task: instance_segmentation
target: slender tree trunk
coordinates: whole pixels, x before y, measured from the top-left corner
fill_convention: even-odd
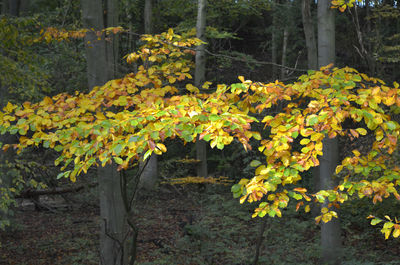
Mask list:
[[[146,161],[142,161],[140,166],[142,167],[146,165],[140,177],[140,189],[144,189],[148,191],[154,190],[157,181],[158,175],[158,156],[154,153],[148,158],[149,160],[146,164]],[[153,28],[152,4],[152,0],[145,0],[144,15],[144,24],[145,34],[152,34]]]
[[[283,67],[286,65],[287,50],[287,46],[289,34],[288,27],[285,27],[284,30],[283,39],[282,52],[282,56],[281,65],[282,63],[281,72],[281,79],[284,79],[286,75],[286,68]]]
[[[153,25],[152,12],[152,8],[153,0],[145,0],[144,15],[144,28],[145,34],[152,34],[153,32]]]
[[[321,67],[335,62],[335,25],[334,12],[330,7],[330,0],[318,0],[318,61],[319,67]],[[340,264],[341,258],[341,233],[339,219],[334,218],[331,222],[321,224],[321,237],[322,259],[322,264]],[[326,137],[323,141],[323,155],[320,160],[319,174],[320,182],[320,188],[325,190],[334,188],[335,184],[332,179],[332,177],[338,162],[338,144],[337,139],[330,139]]]
[[[195,66],[195,86],[200,87],[204,83],[205,79],[206,62],[205,57],[205,45],[201,45],[196,47]],[[205,177],[208,175],[207,162],[207,156],[206,149],[207,145],[205,141],[198,140],[196,143],[196,157],[200,162],[197,168],[197,175],[200,176]],[[206,17],[206,0],[198,0],[198,8],[196,28],[196,37],[204,41],[205,41]]]
[[[273,2],[272,5],[272,32],[271,43],[272,41],[271,48],[271,57],[273,65],[272,66],[272,79],[276,79],[277,77],[277,65],[276,67],[277,61],[277,40],[278,42],[277,33],[277,27],[278,21],[276,8],[276,2]]]
[[[253,265],[257,265],[258,263],[259,258],[262,244],[264,240],[264,234],[267,224],[267,218],[262,218],[261,220],[260,229],[257,240],[256,247],[255,257],[254,258]]]
[[[119,34],[110,34],[106,43],[106,51],[108,71],[108,75],[109,79],[116,77],[118,72],[119,54]],[[118,0],[107,0],[106,5],[107,10],[106,15],[106,27],[117,27],[119,23]]]
[[[114,165],[107,165],[103,168],[99,167],[97,171],[99,180],[100,211],[101,219],[100,248],[100,264],[105,265],[123,265],[127,262],[126,258],[127,252],[124,247],[127,230],[124,206],[121,194],[121,178]],[[116,58],[113,56],[108,56],[107,49],[109,53],[114,50],[111,46],[108,50],[104,38],[98,40],[95,32],[88,32],[85,38],[87,61],[87,70],[88,84],[90,88],[95,86],[102,85],[113,76],[107,61],[110,58]],[[84,28],[92,28],[98,31],[105,27],[103,15],[103,5],[102,0],[82,0],[82,17]]]
[[[9,0],[8,9],[10,15],[15,16],[19,16],[19,12],[20,0]]]
[[[318,67],[318,63],[317,44],[315,34],[314,27],[311,14],[310,5],[310,0],[302,0],[302,16],[303,26],[305,37],[307,52],[307,58],[308,68],[311,69],[316,70]]]

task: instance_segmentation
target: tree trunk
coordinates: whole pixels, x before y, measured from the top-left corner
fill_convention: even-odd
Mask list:
[[[152,34],[153,32],[153,28],[152,9],[152,1],[154,0],[145,0],[144,15],[144,30],[145,34]]]
[[[318,0],[318,65],[321,67],[335,62],[335,26],[334,11],[330,7],[330,0]],[[321,234],[322,264],[340,264],[341,256],[341,237],[340,224],[338,219],[334,218],[331,222],[321,224]],[[320,160],[319,180],[321,189],[333,189],[335,186],[332,177],[338,162],[338,144],[337,139],[330,139],[326,137],[323,141],[323,155]]]
[[[283,39],[282,52],[282,56],[281,65],[282,63],[281,72],[281,79],[284,79],[286,75],[286,68],[283,67],[286,65],[287,49],[287,45],[289,34],[288,27],[285,27],[284,30]]]
[[[110,39],[106,41],[106,51],[108,71],[108,78],[110,79],[115,77],[118,72],[119,54],[119,34],[111,34],[107,37]],[[107,7],[106,26],[109,27],[117,27],[119,23],[118,1],[114,0],[107,0],[106,5],[107,3]]]
[[[15,17],[19,16],[19,12],[20,0],[9,0],[8,9],[10,15],[13,16],[17,16]]]
[[[158,175],[158,157],[157,155],[153,153],[148,159],[149,160],[146,165],[146,161],[141,161],[140,164],[140,168],[143,169],[142,173],[140,177],[140,180],[139,189],[144,189],[145,191],[149,191],[154,190],[157,181]],[[145,167],[143,170],[144,165]]]
[[[116,169],[115,164],[98,168],[99,185],[100,207],[101,224],[100,247],[100,265],[125,265],[128,261],[128,254],[126,237],[127,233],[127,226],[124,205],[121,193],[121,179],[120,174]]]
[[[195,87],[201,87],[205,80],[206,61],[205,58],[205,44],[196,47],[195,66]],[[207,145],[205,141],[199,140],[196,143],[196,159],[200,161],[197,168],[197,175],[205,178],[208,174],[207,161],[207,154],[206,149]],[[198,0],[198,8],[196,28],[196,37],[204,41],[205,41],[206,17],[206,0]]]
[[[330,8],[330,0],[319,0],[318,3],[318,67],[322,67],[335,62],[335,23],[334,10]]]
[[[150,160],[146,163],[146,161],[141,161],[140,166],[142,169],[146,165],[142,173],[140,177],[140,181],[139,188],[144,189],[148,191],[154,190],[155,186],[157,182],[158,174],[158,156],[153,153],[148,159]],[[145,34],[152,34],[152,26],[153,22],[152,9],[152,0],[145,0],[144,15],[144,26]]]
[[[267,225],[267,218],[263,218],[261,219],[260,230],[257,238],[256,245],[256,249],[255,256],[253,261],[253,265],[257,265],[259,260],[260,254],[261,249],[263,241],[264,241],[264,235],[265,229]]]
[[[100,264],[105,265],[122,265],[127,263],[126,255],[128,254],[124,247],[127,230],[126,221],[126,217],[121,194],[121,179],[116,169],[115,165],[107,165],[103,168],[99,167],[97,171],[99,182],[100,210],[101,219],[100,248]],[[107,67],[108,64],[107,59],[116,57],[107,55],[115,49],[112,47],[106,48],[106,44],[104,38],[98,40],[95,32],[89,31],[85,37],[87,61],[87,70],[88,84],[90,88],[97,86],[102,85],[112,77],[110,67]],[[105,27],[103,15],[102,0],[82,0],[82,17],[84,28],[92,28],[98,31]],[[107,15],[109,18],[113,11]],[[110,21],[111,17],[106,20]]]
[[[315,34],[314,27],[311,15],[310,4],[310,0],[302,0],[302,16],[303,26],[307,51],[307,58],[308,68],[311,69],[316,70],[318,67],[318,61],[317,46]]]
[[[272,79],[276,79],[277,77],[277,65],[276,67],[277,61],[277,40],[278,42],[277,33],[277,28],[278,21],[276,9],[276,3],[274,2],[272,2],[272,33],[271,42],[272,42],[271,46],[271,50],[272,64],[273,62],[272,69]]]

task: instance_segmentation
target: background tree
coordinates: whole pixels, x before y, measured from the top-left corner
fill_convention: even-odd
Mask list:
[[[318,2],[318,66],[321,67],[331,64],[335,64],[336,53],[335,46],[335,14],[333,8],[332,10],[330,1],[320,0]],[[321,224],[321,236],[322,262],[328,264],[340,264],[341,260],[340,252],[341,242],[341,233],[339,221],[336,219],[330,222]],[[336,184],[332,177],[338,163],[339,153],[338,141],[336,138],[332,139],[326,138],[323,142],[323,153],[319,168],[319,188],[323,190],[329,190],[334,188]]]
[[[97,170],[99,185],[100,208],[101,224],[100,249],[100,260],[103,265],[127,264],[127,257],[128,251],[125,249],[127,228],[124,205],[121,193],[121,178],[114,163],[105,167],[101,167]],[[112,39],[109,44],[102,38],[98,39],[98,33],[107,26],[103,19],[104,10],[102,1],[90,1],[82,0],[82,19],[84,27],[95,31],[87,33],[85,40],[86,44],[87,70],[88,84],[89,88],[103,85],[110,79],[114,77],[118,53],[115,54],[117,48],[113,46],[118,43],[116,39]],[[108,26],[116,26],[118,19],[118,15],[116,11],[116,4],[111,0],[107,2],[109,9],[107,13],[107,22],[113,24]]]
[[[205,80],[206,68],[205,43],[196,47],[195,68],[195,74],[194,81],[196,87],[201,87]],[[199,161],[197,171],[197,175],[203,177],[208,177],[207,160],[207,144],[203,141],[196,141],[196,157]],[[201,40],[205,42],[206,18],[206,0],[199,0],[198,3],[197,19],[196,24],[196,37]]]

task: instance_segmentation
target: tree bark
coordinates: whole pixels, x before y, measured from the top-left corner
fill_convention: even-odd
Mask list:
[[[100,243],[100,264],[105,265],[123,265],[127,263],[127,251],[125,251],[125,242],[127,230],[125,210],[121,194],[121,179],[115,165],[107,165],[103,168],[99,167],[97,171],[98,176],[99,188],[101,224]],[[114,68],[114,65],[109,66],[107,59],[113,58],[114,62],[114,55],[109,55],[115,48],[105,43],[104,36],[99,41],[95,32],[89,31],[85,37],[87,61],[87,70],[88,84],[90,88],[101,85],[113,77],[113,71],[110,67]],[[98,31],[105,27],[103,15],[103,5],[102,0],[81,0],[82,10],[82,18],[84,27]],[[114,21],[114,18],[109,18],[113,13],[113,9],[108,15],[107,21]],[[109,5],[115,4],[108,1]]]
[[[282,51],[282,55],[281,66],[282,64],[281,71],[281,79],[284,79],[286,75],[286,68],[283,67],[286,65],[287,50],[287,46],[289,34],[288,27],[285,27],[284,29],[283,40]]]
[[[144,30],[145,34],[152,34],[153,32],[153,25],[152,12],[152,8],[153,0],[145,0],[144,15]]]
[[[277,28],[278,21],[276,9],[276,3],[274,0],[272,3],[272,24],[271,49],[271,57],[273,65],[272,66],[272,79],[276,79],[277,77],[277,65],[276,67],[277,61],[277,40],[278,42],[277,33]]]
[[[15,17],[19,16],[19,12],[20,0],[9,0],[8,9],[9,14],[12,16],[17,16]]]
[[[310,5],[310,0],[302,0],[302,14],[303,28],[305,36],[306,47],[307,49],[307,58],[308,68],[311,69],[316,70],[318,67],[318,63],[317,44],[315,34],[314,27],[311,14]]]
[[[335,23],[334,10],[330,8],[330,0],[319,0],[318,3],[318,64],[319,67],[325,66],[332,63],[335,64]]]
[[[318,65],[321,67],[335,62],[335,23],[334,12],[330,7],[330,0],[318,0]],[[321,224],[321,247],[322,251],[321,256],[321,263],[336,265],[341,263],[341,237],[340,224],[338,219],[334,218],[331,222]],[[323,155],[320,160],[319,172],[320,188],[324,190],[331,189],[335,187],[332,177],[338,162],[338,143],[336,138],[332,139],[326,137],[323,141]]]
[[[109,78],[113,78],[117,75],[118,71],[119,55],[119,34],[110,34],[106,42],[106,47],[107,65],[109,70],[108,75]],[[106,27],[117,27],[119,23],[118,0],[107,0],[106,5],[107,3],[106,18]]]
[[[158,156],[153,153],[148,159],[147,163],[143,160],[140,164],[141,169],[145,166],[140,177],[140,181],[139,188],[148,191],[154,190],[157,182],[158,174]],[[145,0],[144,15],[144,26],[145,34],[152,34],[153,28],[152,4],[152,0]]]
[[[206,62],[205,55],[205,45],[203,44],[196,47],[195,66],[195,86],[200,87],[205,81]],[[208,173],[207,162],[207,142],[200,140],[196,140],[196,159],[201,161],[199,162],[197,168],[197,175],[203,177],[207,177]],[[198,0],[198,9],[196,27],[196,37],[204,41],[206,40],[205,36],[206,22],[206,0]]]

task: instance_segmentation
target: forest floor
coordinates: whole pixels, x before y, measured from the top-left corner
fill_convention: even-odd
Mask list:
[[[176,189],[164,186],[157,192],[139,199],[136,208],[136,223],[139,227],[137,264],[142,265],[180,264],[195,265],[209,264],[250,265],[254,258],[255,248],[262,219],[251,219],[251,207],[240,205],[237,200],[232,198],[228,187],[214,187],[205,189],[189,187],[180,187]],[[100,224],[98,206],[85,203],[76,204],[77,199],[84,201],[89,199],[87,195],[74,195],[74,203],[67,208],[55,208],[51,211],[35,211],[32,206],[17,207],[15,215],[15,225],[13,231],[0,233],[0,264],[21,265],[58,264],[99,264],[98,246],[99,238],[98,233]],[[318,264],[319,252],[319,228],[308,215],[296,213],[289,209],[283,218],[268,219],[267,222],[259,264]],[[348,221],[356,217],[351,216],[342,224],[344,233],[344,264],[400,264],[400,244],[398,239],[385,240],[376,227],[369,226],[366,231],[361,224]],[[90,197],[95,202],[95,194]]]

